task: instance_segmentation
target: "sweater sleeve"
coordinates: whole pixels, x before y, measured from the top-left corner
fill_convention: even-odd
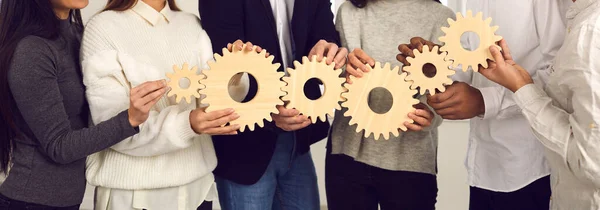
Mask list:
[[[102,24],[93,21],[88,24],[82,42],[82,63],[84,82],[93,122],[97,124],[107,120],[129,107],[130,100],[129,96],[131,87],[144,82],[139,79],[147,73],[141,73],[153,67],[139,63],[129,56],[111,49],[112,43],[107,35],[101,28]],[[140,125],[139,133],[122,141],[111,148],[121,153],[133,156],[155,156],[186,148],[193,144],[194,137],[199,136],[190,127],[189,114],[194,107],[182,104],[178,105],[168,105],[166,97],[158,102],[150,112],[147,121]],[[137,82],[131,82],[134,77]]]
[[[126,111],[121,111],[116,113],[104,122],[92,127],[79,130],[71,130],[71,125],[63,103],[70,100],[63,97],[58,85],[59,75],[56,59],[49,46],[40,38],[30,37],[21,41],[15,53],[8,76],[9,84],[13,97],[23,118],[39,143],[41,151],[55,163],[66,164],[82,159],[89,155],[107,148],[127,137],[134,135],[137,131],[130,125]]]

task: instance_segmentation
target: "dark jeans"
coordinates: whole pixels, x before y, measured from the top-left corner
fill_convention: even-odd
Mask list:
[[[549,210],[551,192],[550,181],[550,176],[541,178],[530,184],[525,187],[513,192],[496,192],[474,187],[470,187],[470,210]]]
[[[36,204],[19,201],[8,198],[0,193],[0,210],[79,210],[79,205],[72,206],[68,207],[54,207]]]
[[[401,171],[391,171],[375,167],[359,162],[348,156],[344,155],[336,155],[328,154],[326,158],[326,177],[325,175],[328,208],[331,210],[377,210],[379,205],[382,210],[431,210],[435,209],[437,193],[437,185],[436,176],[430,174]]]
[[[276,148],[272,158],[265,172],[257,183],[250,185],[242,185],[226,179],[216,177],[220,203],[223,210],[319,210],[319,195],[317,183],[316,170],[310,152],[303,154],[296,154],[294,138],[289,132],[280,135],[277,141]]]

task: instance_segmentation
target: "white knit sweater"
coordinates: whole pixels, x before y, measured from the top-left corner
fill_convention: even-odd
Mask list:
[[[172,72],[172,65],[182,65],[185,61],[191,66],[199,64],[200,69],[207,69],[207,62],[213,58],[210,39],[200,25],[197,17],[191,14],[169,10],[159,13],[139,14],[134,9],[121,12],[108,11],[98,14],[87,24],[82,43],[82,59],[84,82],[93,120],[97,124],[110,118],[129,107],[129,89],[150,80],[166,79],[165,73]],[[215,153],[210,136],[196,134],[191,128],[189,121],[189,112],[197,106],[198,102],[176,104],[173,98],[164,97],[153,108],[147,121],[140,126],[140,133],[88,158],[86,175],[89,184],[110,188],[133,190],[165,188],[185,185],[210,174],[217,164]],[[166,18],[168,24],[155,25],[157,18]]]

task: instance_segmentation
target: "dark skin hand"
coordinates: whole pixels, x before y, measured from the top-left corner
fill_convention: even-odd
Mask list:
[[[454,120],[469,119],[481,115],[485,113],[485,106],[482,94],[479,90],[463,82],[456,82],[451,85],[446,87],[446,91],[442,93],[437,93],[434,95],[428,95],[428,103],[433,109],[434,107],[436,113],[445,119]],[[414,57],[413,49],[418,49],[421,53],[423,46],[427,45],[431,48],[436,45],[432,42],[419,37],[415,37],[410,40],[410,44],[401,44],[398,48],[401,53],[397,55],[397,60],[401,62],[405,65],[410,65],[406,58],[409,57]],[[424,71],[426,75],[433,71],[429,69],[425,69]]]

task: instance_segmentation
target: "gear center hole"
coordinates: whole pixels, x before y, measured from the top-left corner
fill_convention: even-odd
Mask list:
[[[180,79],[179,79],[178,83],[180,88],[183,89],[187,89],[191,86],[191,82],[189,78],[184,77]]]
[[[435,77],[437,73],[437,69],[434,64],[429,63],[427,63],[423,65],[422,70],[423,73],[426,77],[431,78]]]
[[[312,78],[308,80],[307,81],[303,86],[303,90],[305,97],[311,100],[316,100],[320,99],[325,92],[326,91],[326,87],[324,87],[323,83],[320,79],[316,78]],[[316,94],[316,92],[314,90],[313,92],[309,91],[311,87],[315,88],[314,87],[320,86],[323,85],[323,94]],[[311,94],[306,94],[308,93],[313,93]]]
[[[228,92],[230,97],[235,101],[241,103],[246,103],[254,99],[258,91],[259,87],[255,77],[247,72],[239,72],[230,78],[228,85]]]
[[[461,36],[461,40],[468,40],[468,42],[461,42],[461,46],[464,47],[462,48],[468,51],[474,51],[478,49],[480,44],[480,38],[478,34],[472,31],[465,31]]]
[[[378,114],[384,114],[388,112],[391,110],[393,103],[393,97],[390,91],[382,87],[378,87],[373,89],[369,92],[368,101],[369,108],[374,112]]]

